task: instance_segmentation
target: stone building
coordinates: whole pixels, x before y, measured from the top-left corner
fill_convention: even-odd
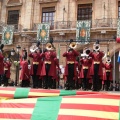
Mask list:
[[[110,51],[110,55],[111,55],[114,66],[113,73],[115,81],[116,80],[120,79],[119,74],[117,59],[118,52],[120,47],[119,43],[117,43],[112,39],[116,37],[117,29],[117,20],[120,16],[120,1],[118,0],[0,0],[0,36],[2,36],[2,27],[8,25],[14,25],[14,31],[13,44],[8,46],[7,44],[5,47],[4,52],[7,52],[16,47],[16,45],[20,45],[22,48],[26,48],[29,51],[30,46],[34,43],[36,39],[37,29],[37,24],[40,23],[45,22],[49,22],[50,24],[50,37],[53,37],[54,41],[54,44],[57,52],[60,45],[60,64],[65,64],[65,60],[62,56],[63,52],[65,52],[68,48],[68,43],[70,42],[66,42],[66,40],[75,39],[76,39],[76,21],[81,20],[91,20],[92,24],[91,23],[90,36],[91,40],[93,39],[97,39],[101,40],[100,43],[102,51],[103,49],[106,53],[107,49],[107,48],[109,44]],[[90,44],[84,45],[78,44],[77,46],[77,50],[80,51],[86,46],[92,48],[93,42],[88,43]],[[60,40],[64,42],[56,42]],[[14,72],[14,67],[12,68],[13,72]],[[102,41],[106,40],[106,42]]]

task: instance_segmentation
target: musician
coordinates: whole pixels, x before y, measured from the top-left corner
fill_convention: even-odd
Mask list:
[[[11,63],[8,57],[4,62],[4,81],[3,79],[4,86],[8,86],[8,81],[10,78],[10,71]]]
[[[77,75],[76,70],[76,66],[75,61],[76,63],[76,57],[80,54],[75,50],[74,49],[76,45],[73,41],[72,38],[70,41],[69,50],[63,54],[63,57],[66,57],[66,63],[64,76],[67,77],[66,86],[66,88],[67,90],[72,89],[70,90],[74,89],[75,85],[74,87],[75,83],[75,79]]]
[[[39,49],[40,42],[38,41],[35,47],[34,45],[33,48],[29,49],[31,50],[31,54],[30,52],[29,57],[33,58],[32,59],[32,63],[30,73],[31,77],[32,75],[33,84],[33,88],[38,88],[39,76],[40,78],[41,71],[41,67],[39,65],[41,64],[39,63],[42,58],[41,56],[41,52],[40,54],[38,47]]]
[[[100,52],[100,48],[99,41],[95,41],[97,42],[93,45],[93,52],[90,52],[89,56],[92,57],[92,63],[90,71],[90,75],[93,77],[93,91],[99,91],[101,89],[102,83],[101,79],[100,79],[103,75],[102,66],[103,68],[102,59],[104,55],[104,54],[101,50]]]
[[[92,63],[92,59],[90,58],[88,54],[84,53],[82,54],[81,55],[82,58],[80,60],[82,66],[81,70],[79,74],[79,76],[82,80],[82,89],[84,90],[88,90],[89,88],[89,80],[91,76],[90,75],[90,67]]]
[[[4,57],[2,53],[3,53],[4,44],[3,46],[3,43],[0,47],[0,87],[2,83],[2,77],[4,73],[4,62],[3,64]]]
[[[105,72],[104,70],[103,78],[105,90],[108,91],[110,86],[110,82],[113,80],[112,77],[112,71],[113,65],[111,64],[111,60],[110,56],[107,56],[106,61],[104,64]]]
[[[24,56],[20,56],[20,61],[21,71],[20,76],[20,80],[22,80],[22,82],[21,86],[24,87],[29,87],[30,81],[30,76],[28,67],[28,63],[26,59],[27,59],[27,56],[23,55]]]
[[[56,75],[56,66],[54,60],[55,57],[56,59],[56,53],[54,49],[53,41],[52,37],[48,43],[46,43],[46,49],[45,49],[43,54],[41,55],[43,55],[43,59],[44,59],[41,72],[41,76],[43,76],[44,82],[43,88],[44,87],[45,89],[49,89],[47,88],[51,89],[53,84],[53,77],[57,76]]]

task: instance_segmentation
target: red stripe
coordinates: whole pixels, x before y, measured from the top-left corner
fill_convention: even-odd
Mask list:
[[[109,99],[120,99],[120,96],[116,95],[112,95],[100,94],[89,94],[91,95],[87,94],[89,95],[85,95],[71,96],[63,96],[63,98],[96,98]]]
[[[119,107],[117,106],[101,105],[95,105],[91,104],[93,105],[89,104],[61,104],[60,108],[63,109],[77,109],[90,110],[102,111],[115,112],[119,112]]]
[[[60,91],[58,90],[50,90],[38,89],[30,89],[30,92],[34,92],[43,93],[60,93]]]
[[[102,118],[89,117],[85,116],[78,116],[64,115],[58,115],[58,116],[57,120],[108,120],[108,119]],[[113,120],[111,119],[109,119],[109,120]]]
[[[16,89],[15,87],[0,87],[0,90],[13,91],[17,90]]]
[[[10,98],[14,98],[14,94],[4,94],[0,93],[0,97],[5,97]]]
[[[3,114],[5,113],[0,113],[0,118],[2,118],[6,119],[4,118],[9,119],[17,119],[15,120],[20,119],[29,119],[30,120],[31,116],[31,114],[13,114],[15,113],[11,114],[7,113]]]
[[[76,91],[76,95],[81,95],[94,94],[98,94],[98,92],[88,91]]]
[[[0,103],[0,108],[34,108],[35,106],[35,104],[33,103],[27,103],[27,100],[26,103]]]

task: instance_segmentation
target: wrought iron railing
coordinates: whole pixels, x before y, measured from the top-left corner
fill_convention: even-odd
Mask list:
[[[91,21],[91,28],[116,28],[117,26],[117,18],[112,19],[114,18],[108,18],[106,19],[96,19]],[[76,21],[55,21],[57,22],[52,22],[48,23],[50,24],[50,30],[66,29],[72,29],[76,28]],[[37,30],[37,27],[38,23],[34,23],[33,27],[34,25],[33,30]]]
[[[117,18],[104,18],[102,19],[96,19],[92,21],[92,28],[100,28],[107,27],[105,28],[111,27],[112,28],[117,27]]]

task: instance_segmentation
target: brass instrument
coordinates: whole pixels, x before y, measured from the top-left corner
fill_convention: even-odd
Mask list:
[[[91,50],[89,48],[85,48],[83,51],[83,53],[84,53],[88,55],[90,54]]]
[[[71,42],[69,46],[69,48],[74,49],[78,46],[77,45],[75,42]]]
[[[32,45],[30,48],[30,52],[32,52],[32,53],[36,51],[38,48],[36,45]]]
[[[94,44],[93,46],[93,50],[98,51],[100,50],[100,45],[98,44]]]
[[[53,48],[52,44],[51,43],[47,43],[46,46],[47,51],[48,50],[52,50]]]

